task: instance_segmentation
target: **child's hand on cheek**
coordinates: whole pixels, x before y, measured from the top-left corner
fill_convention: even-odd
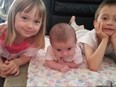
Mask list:
[[[104,33],[102,29],[103,29],[103,23],[98,22],[94,22],[96,23],[93,25],[95,25],[95,29],[98,37],[102,40],[104,38],[109,39],[109,36],[108,36]]]

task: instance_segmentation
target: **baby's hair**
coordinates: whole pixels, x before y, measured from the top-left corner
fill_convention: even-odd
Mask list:
[[[67,42],[67,39],[68,41],[70,37],[71,39],[74,38],[75,42],[75,44],[77,40],[75,31],[74,30],[69,24],[65,23],[59,23],[55,25],[51,28],[49,36],[50,38],[50,42],[52,45],[52,42]]]
[[[14,0],[14,1],[11,6],[8,13],[8,21],[7,19],[8,23],[8,29],[6,38],[5,43],[9,45],[11,45],[14,41],[16,37],[15,22],[15,18],[18,12],[23,12],[27,13],[31,11],[35,6],[36,8],[36,12],[37,10],[35,17],[36,15],[41,18],[42,18],[42,23],[40,27],[39,32],[35,35],[31,37],[33,41],[31,42],[34,43],[37,47],[42,48],[44,48],[44,44],[45,44],[44,40],[45,32],[46,16],[46,9],[44,4],[42,0]]]
[[[104,0],[99,6],[97,10],[96,11],[95,16],[95,20],[97,20],[100,12],[103,7],[106,6],[114,6],[115,5],[116,7],[116,0]]]

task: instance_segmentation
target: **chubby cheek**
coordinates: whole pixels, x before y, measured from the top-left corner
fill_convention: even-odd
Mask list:
[[[61,53],[57,51],[54,51],[54,54],[59,57],[61,56]]]
[[[75,53],[75,49],[74,49],[70,52],[70,56],[73,56]]]
[[[33,34],[36,35],[40,30],[40,26],[36,27],[34,27]]]

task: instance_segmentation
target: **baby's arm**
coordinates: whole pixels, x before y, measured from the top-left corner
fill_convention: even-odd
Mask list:
[[[63,72],[66,72],[70,70],[70,68],[66,65],[64,65],[53,60],[46,60],[45,62],[45,66],[46,64],[49,68]]]
[[[66,62],[67,63],[65,64],[71,68],[77,68],[78,66],[79,65],[74,62]]]

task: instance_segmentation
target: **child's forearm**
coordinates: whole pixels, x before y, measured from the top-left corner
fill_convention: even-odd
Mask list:
[[[103,39],[95,51],[88,59],[88,65],[89,69],[94,70],[95,71],[99,69],[99,65],[100,66],[104,56],[106,48],[108,43],[108,39]]]
[[[25,65],[26,64],[30,62],[31,58],[32,57],[24,56],[25,55],[21,56],[18,58],[12,60],[19,66]]]

